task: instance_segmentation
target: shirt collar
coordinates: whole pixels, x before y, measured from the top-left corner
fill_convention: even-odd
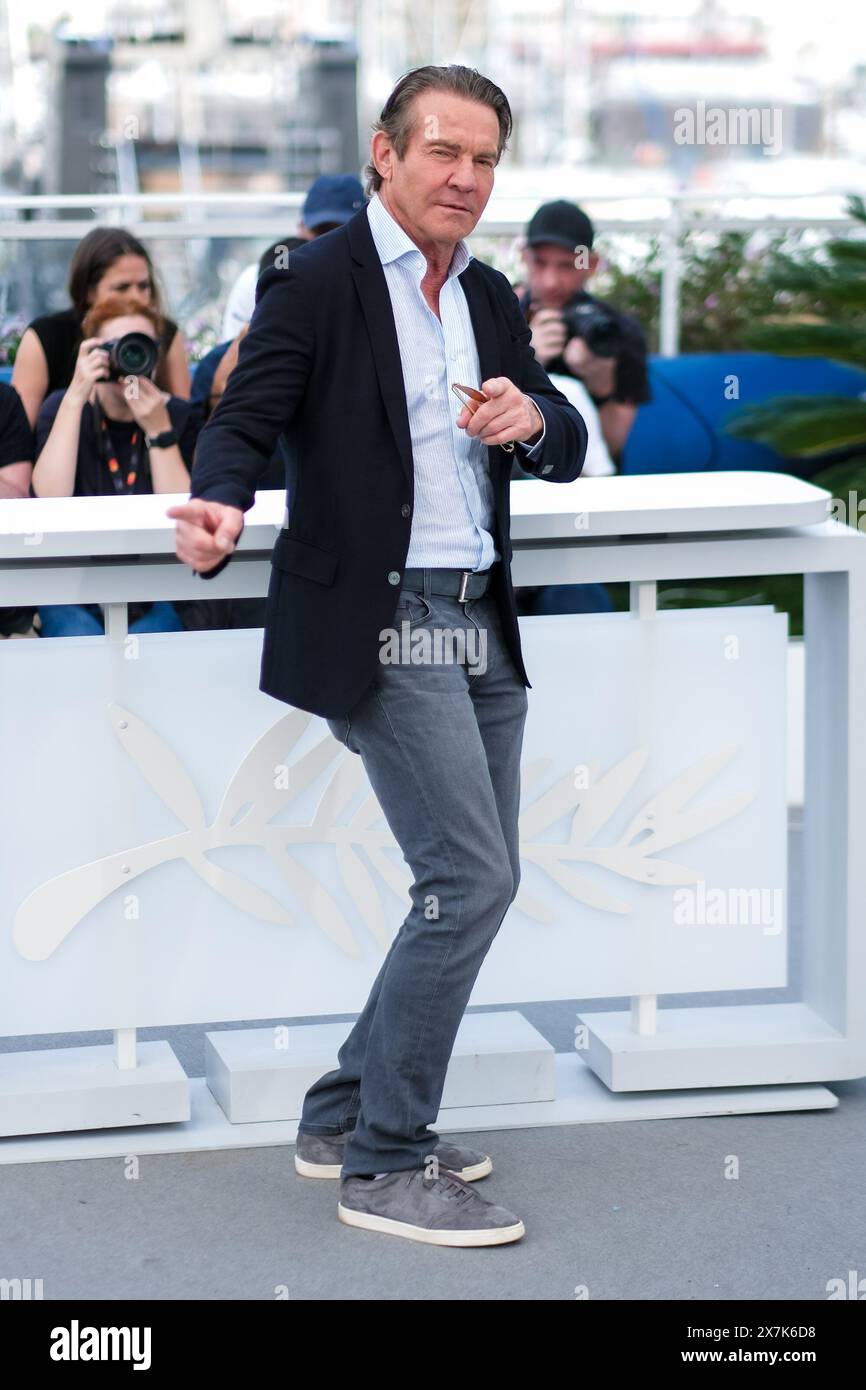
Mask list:
[[[426,261],[421,250],[389,212],[375,191],[367,203],[368,220],[379,257],[383,265],[393,262],[413,253],[420,258],[426,267]],[[456,243],[447,278],[460,275],[473,258],[465,238]]]

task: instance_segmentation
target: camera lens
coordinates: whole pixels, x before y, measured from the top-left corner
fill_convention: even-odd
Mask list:
[[[136,375],[141,376],[150,375],[156,363],[157,357],[157,348],[154,340],[144,333],[133,332],[122,336],[117,342],[116,350],[114,356],[116,367],[120,375]]]

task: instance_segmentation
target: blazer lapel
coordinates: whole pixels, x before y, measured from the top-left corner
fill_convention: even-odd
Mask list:
[[[368,328],[374,362],[389,421],[407,479],[411,485],[413,478],[413,459],[402,366],[392,306],[383,268],[370,229],[365,206],[347,224],[352,260],[351,271]]]
[[[474,258],[460,276],[459,280],[468,303],[477,347],[481,379],[478,383],[466,383],[480,388],[482,381],[501,374],[500,352],[496,334],[492,308],[486,282]]]

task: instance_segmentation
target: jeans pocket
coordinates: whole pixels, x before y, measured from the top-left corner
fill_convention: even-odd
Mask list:
[[[397,607],[394,614],[394,625],[398,627],[406,621],[412,629],[426,622],[433,615],[433,607],[429,600],[420,593],[407,589],[402,589],[399,595]]]
[[[326,718],[325,722],[333,736],[336,740],[345,746],[349,746],[347,742],[351,727],[350,721],[348,716],[341,716],[336,718]]]

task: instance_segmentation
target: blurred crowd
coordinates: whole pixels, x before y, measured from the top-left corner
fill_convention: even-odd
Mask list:
[[[34,319],[22,335],[10,384],[0,381],[0,499],[188,492],[198,433],[218,405],[255,310],[257,280],[267,267],[286,268],[291,250],[346,223],[366,204],[361,182],[352,175],[323,175],[306,194],[296,235],[275,243],[239,274],[225,305],[219,344],[191,368],[182,331],[169,314],[148,247],[124,228],[100,225],[87,234],[73,251],[68,274],[69,308]],[[583,414],[589,439],[583,476],[615,473],[638,406],[649,398],[645,337],[638,322],[585,288],[600,264],[591,220],[575,203],[559,200],[542,205],[528,223],[523,248],[524,277],[515,289],[531,332],[532,348],[554,383]],[[128,604],[130,632],[263,626],[265,600],[207,600]],[[0,610],[0,636],[49,636],[103,633],[102,605],[66,604]],[[602,611],[612,607],[603,585],[572,585],[516,590],[520,612]],[[261,489],[286,488],[286,450],[282,436],[257,486]],[[525,477],[515,462],[513,477]]]

